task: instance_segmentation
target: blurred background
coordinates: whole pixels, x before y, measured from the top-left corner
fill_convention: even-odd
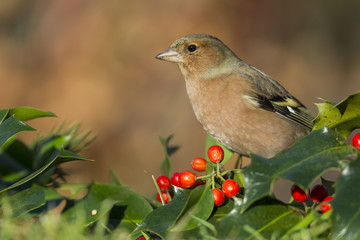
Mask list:
[[[33,0],[29,1],[15,0],[5,0],[0,3],[0,109],[21,106],[29,106],[56,113],[59,117],[34,120],[28,123],[43,134],[62,122],[81,122],[84,130],[91,129],[98,137],[82,155],[97,161],[91,163],[85,162],[69,163],[64,165],[69,175],[68,182],[89,182],[94,180],[108,183],[110,170],[114,170],[123,182],[137,192],[150,196],[156,191],[150,175],[160,175],[160,164],[164,156],[159,137],[175,133],[171,143],[181,147],[172,158],[174,171],[190,169],[190,161],[195,157],[204,155],[205,132],[196,120],[186,95],[184,81],[176,65],[156,60],[154,56],[166,49],[178,38],[191,33],[207,33],[218,37],[242,59],[272,76],[312,110],[316,112],[315,102],[319,102],[320,97],[336,102],[360,90],[360,23],[359,19],[360,1],[352,0],[339,1],[333,0],[305,1],[279,0],[272,1],[204,0],[191,1],[181,0],[164,1],[116,0],[101,1],[91,0]],[[28,141],[36,137],[36,133],[21,133],[21,137]]]

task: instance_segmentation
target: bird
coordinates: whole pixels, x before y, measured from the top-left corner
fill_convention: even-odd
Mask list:
[[[185,80],[186,91],[196,117],[207,133],[213,138],[231,151],[236,152],[242,156],[249,156],[253,154],[266,158],[271,158],[283,150],[288,148],[311,131],[313,124],[313,114],[308,109],[273,78],[242,60],[220,40],[216,37],[206,34],[192,34],[178,39],[166,50],[158,54],[155,58],[177,64]]]

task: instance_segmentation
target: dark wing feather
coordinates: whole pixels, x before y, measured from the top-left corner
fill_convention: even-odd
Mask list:
[[[310,111],[303,105],[295,99],[286,97],[276,96],[274,98],[270,99],[260,95],[255,95],[257,96],[253,98],[258,102],[258,106],[266,110],[274,112],[280,115],[301,125],[310,129],[314,126],[312,121],[313,117]]]
[[[239,73],[244,77],[251,86],[249,89],[252,89],[247,93],[248,98],[253,100],[255,105],[264,109],[270,111],[274,112],[307,128],[312,129],[313,125],[313,114],[299,101],[295,98],[284,88],[281,85],[268,75],[246,63],[241,60],[241,70]]]

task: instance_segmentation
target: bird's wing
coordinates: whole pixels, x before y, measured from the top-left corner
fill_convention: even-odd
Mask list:
[[[274,112],[284,117],[310,129],[312,129],[314,116],[303,104],[294,97],[284,88],[277,82],[268,75],[253,67],[249,65],[247,65],[251,68],[247,71],[247,77],[250,79],[249,82],[252,86],[252,92],[248,96],[252,101],[255,105],[266,110]]]
[[[262,95],[256,95],[252,97],[256,102],[258,106],[266,110],[274,112],[286,118],[306,127],[312,130],[313,124],[313,117],[311,112],[303,105],[295,99],[291,97],[275,96],[270,99]]]

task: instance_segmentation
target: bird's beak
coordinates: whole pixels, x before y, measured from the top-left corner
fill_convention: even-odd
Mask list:
[[[155,58],[166,61],[172,62],[179,63],[183,62],[183,58],[182,57],[177,51],[172,48],[170,48],[165,51],[161,53],[156,56],[155,57]]]

